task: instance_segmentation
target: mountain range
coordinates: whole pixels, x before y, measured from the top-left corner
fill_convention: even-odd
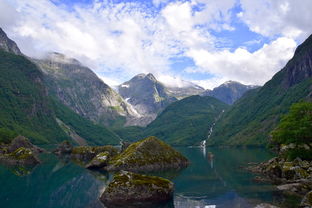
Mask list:
[[[118,86],[116,91],[106,84],[89,68],[85,66],[77,60],[56,52],[47,54],[43,59],[35,59],[24,56],[14,41],[10,40],[2,29],[0,29],[0,88],[0,128],[5,128],[26,136],[36,143],[54,143],[66,139],[70,139],[79,144],[85,143],[100,144],[117,144],[120,139],[134,141],[146,136],[157,136],[168,143],[176,145],[197,145],[205,139],[208,145],[243,145],[262,146],[267,144],[270,132],[275,128],[280,119],[288,110],[290,105],[296,102],[304,100],[312,101],[312,35],[298,47],[293,57],[284,68],[262,87],[246,85],[233,81],[229,81],[211,90],[205,90],[199,86],[185,80],[182,86],[174,86],[158,81],[153,74],[139,74]]]

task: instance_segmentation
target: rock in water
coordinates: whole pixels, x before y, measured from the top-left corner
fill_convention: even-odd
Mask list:
[[[0,162],[1,162],[8,165],[31,165],[29,166],[35,165],[40,163],[39,159],[36,156],[31,149],[22,147],[21,147],[12,152],[7,154],[1,155],[0,156]]]
[[[132,144],[126,149],[121,153],[115,157],[109,162],[109,166],[106,167],[106,170],[111,171],[123,170],[127,170],[136,172],[141,171],[157,171],[169,169],[179,169],[187,167],[189,162],[184,156],[162,141],[152,136],[145,139]]]
[[[76,160],[78,160],[84,162],[88,162],[94,158],[97,155],[102,152],[106,152],[105,151],[109,152],[110,156],[115,156],[118,152],[118,150],[114,147],[110,145],[105,145],[107,146],[82,146],[74,147],[71,153],[71,157]]]
[[[146,205],[146,203],[153,204],[163,203],[172,199],[173,195],[174,187],[173,183],[166,179],[154,176],[149,176],[137,174],[125,171],[121,171],[120,173],[116,173],[112,181],[105,190],[100,199],[106,206],[111,207],[116,207],[128,205],[129,206],[140,207],[151,207]]]
[[[91,169],[101,168],[107,165],[109,159],[110,153],[106,151],[104,152],[102,152],[96,155],[86,166],[86,168]]]
[[[21,147],[23,147],[32,150],[35,154],[40,153],[44,151],[44,150],[32,144],[26,137],[22,136],[17,136],[17,137],[13,139],[11,143],[8,147],[8,152],[10,152],[10,153],[15,151]]]
[[[66,141],[61,142],[63,143],[58,144],[57,148],[53,151],[54,153],[59,155],[66,154],[70,154],[72,152],[73,148],[72,144],[68,141],[64,140]]]

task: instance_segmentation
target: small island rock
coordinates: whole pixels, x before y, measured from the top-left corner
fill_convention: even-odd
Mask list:
[[[162,203],[171,200],[173,196],[174,187],[173,183],[166,179],[154,176],[150,176],[142,175],[125,171],[120,172],[115,174],[112,181],[105,190],[100,199],[106,206],[111,207],[118,207],[126,204],[129,205],[137,205],[138,208],[143,203],[155,204]],[[148,205],[144,207],[149,207]]]
[[[145,171],[157,171],[169,169],[181,169],[187,167],[189,162],[182,154],[178,152],[168,145],[155,137],[152,136],[132,144],[128,147],[122,152],[118,155],[110,160],[106,170],[110,171],[127,170],[136,172]]]

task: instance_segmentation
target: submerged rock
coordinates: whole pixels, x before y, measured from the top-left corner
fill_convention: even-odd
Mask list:
[[[155,137],[149,137],[145,139],[132,144],[122,152],[111,160],[109,162],[109,166],[106,167],[106,170],[111,171],[124,170],[135,171],[133,172],[142,171],[156,171],[168,169],[180,169],[188,166],[189,161],[181,154],[168,145]]]
[[[106,145],[108,146],[81,146],[75,147],[72,149],[71,156],[74,159],[84,162],[88,162],[93,159],[96,155],[102,152],[108,152],[111,157],[117,155],[118,151],[116,148],[110,145]]]
[[[110,154],[110,153],[106,151],[101,153],[100,153],[95,156],[86,166],[86,168],[91,169],[101,168],[107,165],[108,163],[109,158]]]
[[[140,207],[141,206],[146,207],[150,207],[144,203],[155,204],[165,202],[171,200],[173,196],[174,187],[173,183],[166,179],[154,176],[149,176],[137,174],[125,171],[121,171],[120,173],[116,173],[112,181],[105,190],[100,199],[106,206],[111,207],[118,207],[126,204],[130,206]]]

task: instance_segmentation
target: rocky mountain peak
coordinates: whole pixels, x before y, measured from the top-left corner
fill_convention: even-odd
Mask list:
[[[230,80],[224,83],[217,87],[216,87],[212,90],[207,90],[200,95],[205,96],[211,96],[216,98],[228,104],[232,104],[237,100],[247,91],[251,89],[257,88],[259,86],[251,85],[246,85],[239,83],[240,82]]]
[[[8,37],[4,31],[3,31],[1,27],[0,30],[0,49],[1,49],[7,52],[13,53],[17,55],[22,55],[22,54],[16,43],[10,39]]]

